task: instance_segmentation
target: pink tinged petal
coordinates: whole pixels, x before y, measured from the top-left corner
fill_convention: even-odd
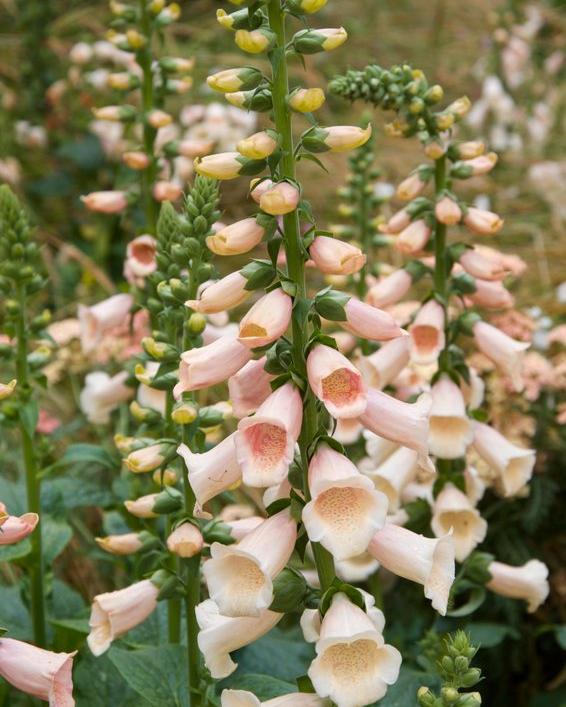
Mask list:
[[[157,605],[157,597],[160,590],[149,580],[143,580],[121,590],[98,595],[94,598],[89,623],[91,629],[87,642],[92,653],[97,656],[106,652],[114,640],[142,622],[151,614]]]
[[[282,289],[278,288],[265,295],[257,301],[242,319],[240,324],[238,341],[251,349],[268,345],[283,335],[289,326],[292,310],[292,299]]]
[[[495,327],[480,320],[473,326],[474,340],[480,351],[485,355],[506,375],[510,378],[516,392],[521,392],[524,386],[521,374],[524,351],[530,347],[530,343],[517,341]]]
[[[479,279],[475,279],[476,291],[468,295],[469,299],[475,304],[486,309],[510,309],[514,304],[514,298],[511,294],[500,281],[493,281],[483,280]]]
[[[79,304],[78,311],[78,317],[80,325],[80,335],[82,348],[85,353],[93,351],[101,339],[104,333],[113,328],[123,324],[129,313],[133,304],[133,297],[128,294],[118,294],[90,307]]]
[[[395,380],[408,364],[410,359],[410,337],[406,336],[400,336],[386,343],[375,352],[367,356],[360,357],[357,362],[360,369],[368,385],[381,390]]]
[[[431,299],[421,307],[409,329],[411,339],[410,344],[410,354],[412,362],[422,365],[427,365],[436,362],[445,344],[445,335],[444,331],[445,321],[444,309],[437,301]]]
[[[32,696],[36,697],[49,703],[50,707],[74,707],[75,702],[73,698],[72,671],[73,658],[76,653],[57,653],[45,650],[24,642],[8,638],[0,638],[0,675],[9,683],[18,689]]]
[[[471,422],[466,414],[465,404],[461,389],[447,376],[442,376],[433,386],[431,390],[432,404],[430,413],[429,446],[430,453],[442,459],[455,459],[465,456],[467,448],[473,440],[474,435]]]
[[[433,606],[442,616],[446,613],[450,589],[455,578],[454,544],[450,534],[438,539],[427,538],[397,525],[387,524],[376,533],[369,546],[369,552],[384,567],[398,576],[423,585],[425,596],[431,600]]]
[[[229,396],[233,407],[233,413],[235,417],[241,419],[254,412],[272,392],[270,384],[274,377],[266,372],[264,368],[266,361],[265,356],[260,359],[250,361],[235,374],[228,379]]]
[[[257,246],[261,241],[265,233],[265,229],[259,225],[255,218],[247,218],[228,226],[224,226],[206,239],[207,247],[214,253],[221,256],[245,254]]]
[[[301,395],[293,383],[286,383],[271,394],[260,406],[255,415],[242,419],[235,434],[235,442],[237,457],[242,470],[244,483],[250,486],[263,488],[276,485],[282,482],[286,476],[294,454],[294,450],[301,428],[303,409]]]
[[[227,437],[209,451],[199,454],[193,453],[186,444],[181,444],[177,450],[178,454],[182,457],[187,468],[189,481],[198,505],[201,509],[206,502],[235,484],[241,479],[241,471],[236,454],[235,440],[236,432]]]
[[[304,507],[302,518],[311,541],[321,543],[337,560],[348,559],[364,552],[376,530],[383,526],[387,512],[387,499],[381,492],[376,491],[371,481],[361,474],[353,463],[344,456],[326,445],[320,445],[309,465],[309,485],[313,499]]]
[[[179,382],[174,389],[174,395],[178,398],[184,392],[198,390],[215,385],[225,380],[243,367],[251,359],[251,354],[248,348],[235,339],[229,336],[224,336],[212,343],[205,346],[187,351],[182,354],[179,370]]]
[[[337,423],[332,437],[342,444],[347,445],[354,444],[359,438],[363,431],[363,427],[357,418],[340,418],[335,422]]]
[[[137,237],[128,243],[126,253],[126,263],[125,267],[136,277],[146,277],[156,270],[156,251],[157,241],[152,235],[145,234]]]
[[[330,414],[336,418],[350,418],[359,416],[367,407],[366,387],[359,371],[346,357],[333,348],[319,343],[310,352],[307,359],[307,371],[309,384],[317,398],[323,402]]]
[[[521,566],[516,567],[497,562],[491,562],[487,569],[491,575],[491,579],[485,586],[492,591],[503,596],[515,599],[527,600],[529,613],[536,611],[540,605],[544,603],[549,593],[548,573],[548,567],[539,560],[534,559]]]
[[[371,340],[380,341],[385,341],[399,337],[403,334],[403,331],[398,325],[390,314],[371,305],[362,302],[355,297],[350,298],[345,306],[345,312],[348,319],[344,322],[339,322],[339,324],[352,333],[359,337]]]
[[[195,311],[207,314],[212,314],[231,310],[244,302],[249,296],[251,292],[245,289],[247,283],[247,279],[243,277],[239,271],[230,274],[218,281],[210,284],[204,288],[198,300],[185,302],[186,305]]]
[[[37,525],[39,520],[38,514],[34,513],[26,513],[19,517],[13,516],[8,516],[0,522],[0,546],[14,544],[21,541],[33,532]]]
[[[379,280],[376,285],[372,286],[369,290],[366,297],[367,302],[375,307],[386,307],[395,304],[405,296],[409,290],[412,284],[412,279],[409,273],[404,269],[400,269]]]
[[[418,470],[418,453],[406,447],[399,447],[380,465],[373,469],[364,472],[372,481],[376,488],[388,498],[388,513],[396,513],[400,507],[402,493],[405,487],[416,478]]]
[[[276,625],[284,615],[266,610],[262,611],[258,617],[239,617],[235,618],[222,616],[219,612],[217,605],[210,599],[204,601],[196,607],[196,613],[197,621],[201,630],[198,635],[198,645],[203,654],[205,663],[213,678],[218,679],[226,677],[232,673],[237,668],[237,664],[231,659],[230,653],[257,640],[264,635]]]
[[[470,554],[485,538],[487,530],[487,523],[480,515],[478,510],[474,508],[468,497],[452,484],[446,484],[435,500],[431,523],[431,527],[436,537],[442,537],[451,531],[455,549],[455,556],[458,562],[463,562]]]
[[[501,488],[505,497],[513,496],[528,483],[532,475],[536,457],[535,450],[523,448],[513,444],[497,431],[488,425],[477,422],[473,422],[474,436],[473,444],[476,451],[492,469],[496,471],[498,475],[497,483]]]
[[[97,424],[105,424],[109,422],[111,413],[122,404],[133,397],[134,389],[124,384],[129,376],[128,371],[122,371],[111,378],[105,371],[97,371],[87,374],[84,387],[80,394],[80,408],[90,422]]]
[[[476,278],[493,281],[498,281],[504,279],[508,272],[501,262],[484,256],[481,252],[476,249],[467,249],[459,259],[460,263],[469,274]]]
[[[236,690],[224,689],[221,694],[221,707],[261,707],[261,703],[257,697],[250,692],[242,690]]]
[[[326,274],[343,275],[353,274],[362,269],[366,261],[366,257],[360,249],[348,243],[326,236],[318,236],[314,240],[309,249],[310,255],[316,266],[320,271]]]
[[[432,231],[423,219],[414,221],[398,235],[395,241],[395,248],[401,252],[410,255],[416,255],[422,252],[429,241]]]

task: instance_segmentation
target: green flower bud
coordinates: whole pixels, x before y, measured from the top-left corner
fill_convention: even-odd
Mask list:
[[[194,334],[199,334],[203,332],[206,326],[206,317],[202,314],[197,312],[193,312],[190,316],[187,323],[188,327],[188,330]]]
[[[344,44],[348,36],[346,30],[342,27],[338,28],[321,29],[313,30],[307,29],[297,32],[293,38],[292,43],[294,49],[297,53],[306,54],[312,54],[335,49]]]

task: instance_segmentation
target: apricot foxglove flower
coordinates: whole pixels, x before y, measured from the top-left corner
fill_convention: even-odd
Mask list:
[[[272,392],[270,384],[274,377],[265,371],[266,356],[259,359],[250,361],[236,373],[228,379],[229,396],[233,407],[233,413],[236,418],[241,419],[254,412]]]
[[[400,183],[397,188],[396,193],[397,198],[403,201],[411,201],[421,194],[428,184],[428,179],[424,178],[428,174],[416,171]]]
[[[428,538],[396,525],[388,523],[376,533],[369,545],[368,552],[384,567],[398,576],[423,585],[425,597],[431,600],[433,607],[442,615],[446,614],[450,589],[455,577],[455,549],[453,539],[449,533],[439,538]]]
[[[277,149],[279,142],[277,134],[273,131],[260,131],[238,142],[237,147],[238,152],[248,158],[256,160],[260,159],[264,159],[270,156]]]
[[[158,514],[153,510],[157,499],[158,493],[153,493],[139,497],[134,500],[127,500],[123,503],[128,512],[136,517],[145,519],[156,518]]]
[[[205,346],[189,350],[181,354],[181,358],[179,370],[179,381],[174,389],[175,398],[179,398],[183,392],[198,390],[215,385],[225,380],[243,367],[251,359],[251,351],[239,341],[231,336],[225,335]]]
[[[403,334],[403,331],[398,325],[389,313],[369,304],[362,302],[354,297],[350,297],[344,307],[344,311],[347,319],[338,323],[357,337],[378,341],[385,341],[399,337]]]
[[[412,284],[412,278],[406,269],[400,269],[382,278],[374,285],[369,290],[366,296],[367,302],[375,307],[386,307],[396,303],[403,298],[410,288]]]
[[[493,212],[472,207],[468,207],[463,219],[464,224],[474,233],[481,235],[493,235],[500,231],[504,223],[503,219]]]
[[[14,639],[5,637],[0,639],[0,675],[10,684],[22,691],[32,696],[49,703],[49,707],[74,707],[72,675],[73,659],[76,653],[58,653],[42,649],[33,645]]]
[[[357,364],[368,385],[381,390],[394,381],[397,377],[405,368],[409,362],[410,358],[409,348],[410,346],[410,340],[408,336],[400,336],[385,343],[376,351],[368,356],[362,356],[357,360]]]
[[[196,608],[196,616],[200,631],[198,635],[198,645],[204,657],[204,661],[213,678],[220,679],[228,676],[236,670],[237,664],[230,658],[230,653],[257,640],[275,626],[284,615],[265,609],[256,617],[228,617],[221,615],[218,607],[213,600],[209,599],[200,603]]]
[[[14,544],[24,539],[34,531],[39,521],[39,517],[37,513],[26,513],[21,516],[13,516],[5,514],[4,507],[0,503],[0,546]]]
[[[369,125],[364,129],[357,126],[342,126],[320,127],[312,128],[302,135],[302,143],[305,148],[312,152],[323,152],[327,151],[336,152],[345,152],[359,147],[364,144],[370,139],[372,131],[371,124],[367,124]]]
[[[277,485],[286,477],[289,466],[293,458],[295,446],[301,429],[303,409],[301,396],[298,390],[292,383],[288,382],[273,392],[259,407],[254,415],[240,420],[235,437],[235,443],[237,458],[241,468],[244,482],[249,486],[262,488]]]
[[[134,532],[116,535],[112,535],[105,537],[98,537],[94,540],[100,548],[109,553],[117,555],[129,555],[137,552],[145,545],[139,533]]]
[[[435,215],[438,221],[446,225],[454,225],[460,222],[462,215],[462,211],[458,203],[448,196],[444,196],[438,200],[435,206]]]
[[[251,292],[245,289],[248,281],[238,270],[215,282],[211,282],[203,287],[198,299],[185,301],[185,305],[194,311],[209,314],[213,314],[230,310],[242,304],[249,296]]]
[[[459,262],[467,273],[478,279],[492,281],[496,281],[504,279],[508,272],[501,261],[491,258],[487,258],[478,249],[466,249],[459,258]]]
[[[103,335],[111,329],[123,324],[133,306],[133,297],[129,294],[118,294],[104,300],[95,305],[89,307],[79,304],[78,311],[78,317],[80,325],[80,335],[82,348],[85,353],[89,353],[94,350],[99,343]]]
[[[415,479],[418,471],[418,453],[411,449],[401,446],[391,454],[378,466],[372,469],[363,470],[365,474],[372,480],[375,488],[386,496],[388,500],[388,514],[394,513],[400,509],[402,492],[406,485]]]
[[[380,491],[376,491],[371,481],[360,473],[354,464],[346,457],[325,444],[320,444],[310,462],[308,471],[309,487],[312,498],[303,509],[302,518],[309,537],[312,542],[320,542],[338,561],[359,555],[365,551],[376,530],[383,526],[387,512],[387,499]]]
[[[429,422],[429,452],[442,459],[456,459],[465,456],[467,448],[473,440],[474,436],[471,420],[467,417],[463,395],[459,387],[446,375],[442,375],[432,387],[431,391],[432,403]]]
[[[204,543],[202,535],[198,527],[189,522],[183,522],[174,529],[169,535],[166,542],[168,550],[173,554],[183,558],[190,558],[196,555],[202,550]]]
[[[413,362],[420,365],[428,365],[436,362],[440,353],[443,349],[445,344],[445,315],[443,307],[435,300],[431,299],[421,307],[409,329],[411,339],[410,344],[410,357]]]
[[[473,422],[474,435],[473,446],[479,455],[497,474],[497,483],[502,490],[504,496],[509,497],[517,494],[532,477],[536,454],[534,450],[520,447],[512,443],[492,427],[484,423]]]
[[[490,281],[477,278],[474,281],[475,287],[475,291],[467,296],[471,302],[481,307],[488,309],[510,309],[514,304],[514,298],[501,281]]]
[[[260,617],[261,611],[268,608],[273,600],[273,580],[287,564],[293,551],[297,537],[297,527],[287,508],[265,520],[235,545],[226,545],[216,542],[211,545],[211,558],[203,564],[203,573],[211,598],[217,605],[221,614],[229,617],[246,616]]]
[[[133,451],[125,458],[124,463],[129,470],[135,473],[143,473],[153,471],[162,465],[165,460],[166,446],[161,444],[153,444]]]
[[[338,28],[310,29],[301,30],[295,34],[292,41],[295,51],[302,54],[311,54],[326,51],[331,51],[341,46],[346,41],[348,36],[346,30],[342,27]]]
[[[491,576],[490,581],[485,586],[498,595],[516,599],[521,599],[526,601],[528,605],[528,612],[533,614],[546,599],[549,593],[548,574],[548,569],[546,565],[537,559],[532,559],[523,565],[517,567],[494,561],[489,564],[487,569]]]
[[[207,83],[210,88],[224,93],[249,90],[257,87],[263,78],[260,71],[252,67],[244,67],[240,68],[234,68],[221,71],[207,77]]]
[[[116,214],[125,210],[128,205],[128,197],[126,193],[122,191],[99,191],[90,193],[81,197],[81,200],[90,211],[111,214]]]
[[[212,235],[206,238],[207,247],[215,254],[224,256],[229,255],[238,255],[243,254],[251,250],[259,244],[267,230],[259,223],[257,219],[251,217],[239,221],[215,231]]]
[[[295,185],[286,181],[282,181],[275,184],[270,185],[267,189],[263,190],[259,198],[259,203],[262,210],[273,216],[284,215],[293,211],[297,208],[300,198],[300,191]]]
[[[80,408],[90,422],[94,424],[105,424],[109,422],[111,413],[123,403],[129,400],[134,395],[134,389],[124,384],[128,378],[128,374],[125,370],[111,377],[104,371],[95,371],[86,375],[84,387],[80,394]]]
[[[320,627],[320,634],[315,647],[317,656],[311,664],[308,674],[318,695],[323,698],[329,698],[342,707],[361,707],[381,699],[386,693],[388,686],[396,682],[401,664],[401,655],[397,649],[384,643],[382,632],[384,623],[383,615],[375,608],[369,615],[356,605],[343,593],[336,593],[333,598],[331,605],[322,620]]]
[[[272,343],[284,334],[290,324],[292,309],[292,299],[281,288],[277,288],[264,295],[253,305],[240,322],[238,341],[249,349],[265,346]]]
[[[521,392],[525,386],[521,374],[524,352],[531,345],[527,342],[516,341],[497,328],[483,321],[477,321],[472,328],[475,342],[479,350],[492,361],[505,375],[509,377],[516,392]]]
[[[309,249],[310,255],[316,266],[320,271],[326,274],[337,275],[347,275],[357,273],[364,265],[366,261],[366,256],[359,248],[351,244],[326,236],[317,236],[313,241]]]
[[[92,653],[96,656],[101,655],[107,651],[114,640],[123,635],[146,619],[156,608],[159,589],[150,579],[146,579],[120,590],[94,596],[89,623],[90,632],[87,638],[87,643]]]
[[[153,185],[152,192],[154,199],[159,202],[168,201],[175,201],[180,198],[183,193],[183,190],[181,186],[171,181],[163,180],[159,180]]]
[[[263,168],[265,164],[263,160],[251,160],[245,157],[238,152],[234,151],[209,155],[195,158],[194,165],[196,172],[200,175],[219,180],[229,180],[245,174],[256,174]]]
[[[326,702],[322,700],[316,694],[296,692],[290,693],[264,701],[260,701],[253,693],[243,690],[224,689],[221,694],[221,707],[325,707]]]
[[[307,358],[307,373],[310,387],[319,400],[324,404],[330,414],[336,418],[350,418],[359,416],[364,412],[367,406],[366,386],[358,369],[342,354],[331,347],[318,343],[311,351]]]
[[[194,493],[198,505],[201,509],[206,502],[225,490],[238,483],[241,478],[241,471],[237,459],[234,442],[235,438],[234,432],[207,452],[199,453],[192,452],[186,444],[181,444],[178,448],[178,453],[183,459],[189,472],[189,482]]]
[[[399,233],[395,241],[395,248],[401,252],[410,255],[415,255],[423,251],[431,236],[432,230],[423,219],[419,219],[412,222],[404,229]]]
[[[484,540],[487,530],[487,523],[481,516],[479,512],[473,505],[467,495],[448,482],[443,488],[435,499],[431,522],[431,528],[436,537],[441,538],[451,531],[455,549],[455,557],[458,562],[463,562],[476,547],[480,543]]]
[[[127,279],[130,277],[135,280],[145,278],[156,270],[156,239],[148,233],[135,238],[127,244],[126,257],[124,268],[124,275]]]

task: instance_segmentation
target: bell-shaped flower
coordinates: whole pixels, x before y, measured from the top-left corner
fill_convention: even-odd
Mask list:
[[[430,453],[442,459],[456,459],[465,456],[467,448],[472,442],[474,435],[471,422],[466,413],[464,398],[459,386],[446,375],[442,375],[432,387],[431,391],[432,403],[429,424],[429,449]]]
[[[455,557],[458,562],[463,562],[470,554],[485,538],[487,531],[487,523],[470,501],[467,495],[449,482],[443,488],[434,501],[431,523],[432,530],[436,537],[441,538],[451,531],[455,549]]]
[[[85,385],[80,394],[80,408],[90,422],[94,424],[105,424],[109,422],[111,413],[123,403],[130,399],[134,393],[134,389],[124,384],[128,377],[128,372],[123,371],[111,377],[104,371],[95,371],[88,374],[85,379]]]
[[[221,707],[325,707],[327,703],[315,694],[309,693],[294,692],[286,694],[264,701],[260,701],[253,693],[243,690],[224,689],[221,694]]]
[[[418,471],[418,452],[405,447],[399,447],[382,463],[374,469],[364,470],[364,474],[372,480],[375,488],[384,494],[388,500],[388,513],[395,513],[400,509],[402,493],[407,484],[414,480]]]
[[[476,288],[474,292],[467,295],[470,301],[479,306],[488,309],[510,309],[514,304],[514,297],[506,288],[501,281],[492,281],[476,278],[474,282]]]
[[[363,427],[357,418],[340,418],[336,420],[336,425],[332,437],[342,444],[347,445],[354,444],[359,439],[363,429]]]
[[[398,576],[423,585],[425,597],[431,600],[432,606],[442,615],[446,614],[450,589],[455,577],[455,549],[453,540],[450,534],[434,539],[420,535],[400,526],[388,523],[376,533],[369,546],[368,551],[383,567]]]
[[[536,455],[535,450],[522,448],[512,443],[496,430],[488,425],[480,422],[473,422],[474,436],[473,445],[475,450],[479,455],[497,474],[497,484],[501,489],[504,496],[508,497],[516,495],[528,482],[532,476]]]
[[[420,308],[413,322],[408,329],[411,337],[410,346],[410,358],[416,365],[428,365],[436,362],[445,345],[445,315],[443,307],[435,300],[431,299]]]
[[[323,273],[333,275],[347,275],[357,273],[365,264],[366,260],[366,256],[358,247],[335,238],[324,236],[317,236],[313,241],[309,249],[309,253],[317,268]]]
[[[124,462],[127,468],[134,473],[143,473],[153,471],[162,465],[165,460],[165,454],[168,446],[157,443],[136,450],[129,453]]]
[[[148,234],[144,234],[135,238],[128,243],[126,251],[126,259],[124,267],[124,273],[127,278],[126,273],[136,279],[140,278],[143,279],[156,270],[156,247],[157,243],[155,238]]]
[[[383,615],[375,608],[369,614],[351,602],[344,593],[334,594],[331,605],[321,621],[320,634],[315,647],[317,655],[307,672],[318,695],[323,698],[328,698],[341,707],[361,707],[375,702],[384,696],[389,685],[394,684],[398,678],[402,657],[397,649],[384,643],[382,632],[384,623]]]
[[[459,258],[459,262],[467,273],[476,278],[491,281],[499,281],[504,279],[508,273],[502,262],[499,262],[495,259],[485,257],[478,249],[466,249]]]
[[[428,455],[429,416],[432,401],[429,394],[423,393],[416,402],[411,404],[400,401],[380,391],[370,388],[367,395],[368,404],[365,412],[360,416],[360,420],[365,427],[378,435],[418,452],[419,464],[424,468],[433,471]]]
[[[9,515],[5,512],[3,504],[0,504],[0,546],[14,544],[21,541],[33,532],[39,521],[39,517],[37,513],[26,513],[21,516],[13,516]]]
[[[107,651],[113,641],[144,621],[156,608],[159,589],[150,579],[145,579],[123,589],[94,596],[89,622],[90,632],[87,638],[87,643],[92,653],[96,656],[101,655]]]
[[[448,196],[444,196],[438,200],[435,206],[435,215],[438,221],[446,225],[454,225],[460,222],[462,215],[462,211],[458,203]]]
[[[468,228],[473,232],[480,235],[493,235],[500,231],[504,223],[500,216],[492,212],[472,207],[469,207],[466,214],[464,216],[463,221]]]
[[[370,139],[372,131],[371,124],[368,124],[365,129],[357,126],[341,126],[319,127],[312,128],[302,135],[302,143],[305,149],[312,152],[323,152],[327,151],[336,152],[344,152],[355,149],[366,143]]]
[[[183,522],[174,529],[169,535],[166,542],[169,552],[182,558],[191,558],[201,552],[204,542],[201,532],[195,525],[189,522]]]
[[[194,311],[206,314],[213,314],[231,310],[244,302],[249,296],[251,292],[245,289],[248,281],[239,271],[235,271],[220,280],[211,283],[204,287],[197,300],[189,300],[185,302],[185,305]]]
[[[167,201],[175,201],[180,198],[183,193],[183,189],[180,185],[170,181],[160,180],[153,185],[152,194],[155,200],[160,202]]]
[[[288,382],[273,392],[259,407],[255,415],[240,420],[235,437],[235,443],[237,458],[241,468],[244,483],[250,486],[264,488],[281,483],[286,476],[294,454],[295,446],[301,429],[303,409],[301,396],[298,390],[292,383]]]
[[[348,583],[357,583],[364,582],[379,569],[379,563],[369,553],[365,552],[360,555],[340,561],[335,561],[335,568],[337,577]]]
[[[129,294],[118,294],[110,297],[90,307],[80,304],[78,308],[78,317],[80,324],[80,335],[82,348],[85,353],[89,353],[93,351],[107,331],[123,324],[133,306],[133,297]]]
[[[218,607],[213,600],[209,599],[200,603],[196,608],[196,616],[199,627],[198,642],[199,648],[203,655],[205,664],[214,679],[220,679],[228,676],[236,670],[237,664],[232,660],[230,653],[259,639],[274,627],[284,615],[265,609],[256,617],[228,617],[221,615]]]
[[[278,147],[278,143],[277,134],[273,131],[262,131],[253,134],[238,142],[237,147],[239,153],[250,159],[264,159],[270,156]]]
[[[134,500],[127,500],[123,503],[128,512],[138,518],[148,519],[157,517],[158,513],[155,513],[154,508],[158,494],[154,493],[139,497]]]
[[[232,224],[221,228],[206,238],[206,244],[209,249],[217,255],[225,256],[232,255],[240,255],[248,252],[257,246],[261,241],[266,232],[265,228],[259,223],[256,218],[251,217],[243,219]]]
[[[229,396],[233,407],[233,413],[236,418],[241,419],[255,412],[258,408],[272,392],[270,382],[275,377],[265,371],[266,356],[259,359],[250,361],[236,373],[228,379]]]
[[[416,255],[422,252],[429,241],[432,231],[430,227],[422,218],[411,222],[404,230],[399,233],[395,241],[395,248],[401,252],[408,255]]]
[[[323,403],[330,414],[335,418],[350,418],[359,416],[364,412],[367,406],[366,387],[359,370],[342,354],[333,348],[322,344],[317,344],[309,353],[307,359],[307,372],[309,384],[316,397]]]
[[[179,370],[179,382],[174,389],[175,398],[179,398],[183,392],[198,390],[212,386],[222,382],[242,368],[251,358],[251,351],[239,341],[231,336],[224,336],[205,346],[189,350],[181,354],[181,360]]]
[[[245,173],[250,174],[247,168],[249,162],[253,162],[244,157],[237,151],[214,154],[195,158],[194,164],[196,172],[200,175],[219,180],[228,180],[233,179]]]
[[[211,558],[203,564],[203,573],[211,598],[217,605],[221,614],[229,617],[250,616],[259,617],[262,610],[267,609],[273,601],[273,580],[287,564],[293,551],[297,537],[297,527],[287,508],[265,520],[236,544],[226,545],[216,542],[211,545]]]
[[[105,551],[115,555],[126,556],[138,552],[144,545],[143,541],[139,533],[135,532],[121,534],[95,538],[95,541],[100,548]]]
[[[473,410],[474,410],[481,406],[485,395],[485,382],[475,369],[470,367],[469,369],[470,377],[470,384],[463,380],[460,381],[460,386],[466,406]]]
[[[524,352],[531,345],[527,342],[517,341],[495,327],[483,321],[478,321],[473,327],[474,340],[480,351],[491,360],[504,374],[510,378],[516,392],[522,392],[524,384],[521,374]]]
[[[6,680],[9,684],[33,697],[49,703],[49,707],[74,707],[72,675],[73,661],[76,651],[72,653],[58,653],[42,649],[31,644],[5,637],[0,639],[0,676]]]
[[[355,297],[351,297],[343,308],[346,316],[346,320],[337,322],[343,327],[358,337],[376,341],[386,341],[400,337],[404,332],[398,325],[390,314],[369,304],[362,302]]]
[[[253,305],[240,322],[238,341],[250,349],[265,346],[272,343],[283,335],[290,324],[293,304],[291,297],[284,292],[281,288],[277,288],[264,295]]]
[[[398,448],[398,444],[378,435],[367,429],[365,429],[363,433],[365,441],[365,449],[371,464],[368,468],[374,468],[380,465]]]
[[[381,390],[394,381],[405,368],[408,364],[410,359],[410,338],[407,336],[400,336],[387,342],[376,351],[368,356],[362,356],[357,360],[357,364],[368,385],[374,388]]]
[[[548,567],[543,563],[535,558],[522,565],[517,567],[494,561],[489,564],[488,569],[491,576],[490,581],[485,586],[495,593],[509,598],[525,600],[528,605],[528,612],[533,614],[544,602],[549,594]]]
[[[423,179],[419,171],[416,171],[401,182],[396,189],[396,197],[403,201],[411,201],[421,194],[426,187],[428,180]]]
[[[199,453],[193,453],[186,444],[181,444],[177,450],[187,467],[189,483],[195,495],[196,501],[200,509],[209,500],[238,483],[241,478],[241,471],[237,459],[234,441],[237,433],[232,433],[207,452]]]
[[[410,289],[412,283],[412,279],[408,271],[402,268],[384,277],[379,279],[377,283],[370,288],[366,296],[366,301],[374,307],[386,307],[395,304],[405,296]]]
[[[338,561],[359,555],[365,551],[376,530],[383,526],[387,512],[387,499],[380,491],[376,491],[371,481],[360,473],[354,464],[346,457],[325,444],[320,444],[310,462],[308,471],[309,485],[312,498],[303,509],[302,518],[309,537],[312,542],[320,542]]]

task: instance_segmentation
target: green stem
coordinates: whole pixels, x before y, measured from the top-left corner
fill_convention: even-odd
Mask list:
[[[22,448],[25,471],[27,499],[27,511],[40,514],[40,521],[37,527],[30,537],[31,545],[31,552],[28,557],[29,563],[32,622],[35,643],[42,648],[46,646],[45,604],[43,568],[40,491],[40,482],[34,448],[34,435],[30,433],[20,417],[20,428],[22,439]],[[23,393],[23,400],[27,401],[29,394],[29,372],[27,360],[28,346],[26,318],[26,294],[25,285],[17,284],[17,292],[19,307],[19,315],[17,323],[17,374],[18,386]]]
[[[291,115],[287,102],[289,87],[287,63],[285,53],[285,14],[280,0],[270,0],[268,8],[270,25],[277,38],[277,47],[270,55],[272,66],[272,95],[275,127],[281,138],[282,157],[279,168],[281,178],[295,180],[296,174]],[[283,216],[284,234],[284,245],[289,276],[296,285],[296,303],[305,300],[307,295],[305,275],[305,261],[301,239],[299,216],[296,210]],[[318,429],[318,416],[314,399],[308,393],[305,402],[302,430],[299,440],[304,476],[303,483],[305,499],[310,500],[307,471],[308,467],[308,448]],[[296,308],[292,322],[294,363],[299,374],[306,378],[306,363],[304,351],[306,342],[307,324],[304,317],[299,315]],[[323,591],[328,588],[335,576],[334,565],[331,554],[317,543],[313,543],[313,550],[318,574]]]
[[[144,150],[150,161],[148,167],[141,172],[141,186],[146,222],[147,231],[151,234],[155,234],[157,219],[157,204],[153,197],[152,189],[156,178],[156,163],[154,155],[154,145],[157,132],[146,120],[148,114],[154,107],[154,93],[151,46],[152,34],[152,23],[148,10],[146,0],[139,0],[142,33],[146,39],[146,44],[137,53],[137,60],[143,74],[141,87],[143,119],[143,140]]]

